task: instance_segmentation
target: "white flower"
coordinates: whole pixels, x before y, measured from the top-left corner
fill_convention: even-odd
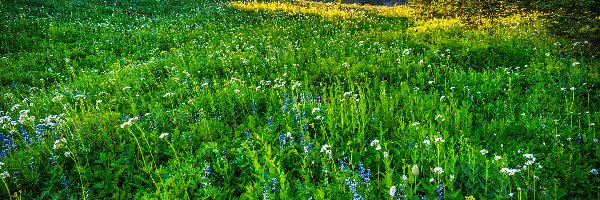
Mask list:
[[[408,179],[407,175],[404,174],[402,177],[403,182],[404,181],[407,181]]]
[[[489,152],[487,150],[483,149],[479,151],[481,152],[480,153],[483,155],[487,154]]]
[[[509,193],[509,196],[512,197],[514,196],[514,193]]]
[[[536,159],[533,154],[525,154],[522,156],[528,159],[531,159],[533,161],[537,160]]]
[[[316,108],[312,108],[312,114],[314,114],[316,112],[320,111],[320,108],[314,107]]]
[[[204,87],[208,86],[208,82],[207,84],[206,82],[202,84],[201,87]]]
[[[63,145],[61,144],[66,143],[66,139],[65,138],[61,138],[63,139],[55,140],[54,144],[53,149],[58,149]]]
[[[382,146],[378,144],[376,148],[374,149],[378,151],[382,149],[381,147]]]
[[[0,176],[4,179],[8,178],[9,176],[10,178],[10,174],[8,172],[4,172],[0,174]]]
[[[429,181],[433,183],[434,181],[435,183],[435,179],[433,178],[432,177]]]
[[[412,174],[416,176],[418,176],[419,172],[419,168],[418,165],[415,164],[415,166],[414,164],[411,170]]]
[[[66,151],[65,153],[64,151],[64,156],[66,157],[70,157],[68,156],[72,153],[70,151]]]
[[[529,160],[525,162],[525,165],[528,166],[532,165],[535,163],[531,160]]]
[[[383,154],[384,158],[388,158],[389,157],[389,153],[386,151],[387,152],[383,152]]]
[[[442,101],[445,97],[443,94],[440,98],[440,101]]]
[[[426,139],[423,141],[423,144],[428,145],[430,145],[430,140]]]
[[[161,139],[162,139],[169,135],[169,133],[163,133],[158,137]]]
[[[571,87],[570,90],[573,91],[575,90],[575,87]]]
[[[428,81],[428,85],[429,83],[430,85],[434,83],[434,81]]]
[[[316,116],[315,119],[316,120],[323,120],[323,117],[319,115],[320,116]]]
[[[500,156],[496,156],[493,158],[497,161],[502,159],[502,157]]]
[[[436,138],[433,140],[437,143],[445,142],[445,140],[441,138]]]
[[[433,172],[438,174],[442,174],[444,172],[443,168],[439,167],[437,167],[433,169]]]
[[[166,93],[162,96],[165,98],[173,95],[176,93]]]
[[[594,168],[590,170],[590,174],[591,173],[595,175],[598,175],[599,173],[600,172],[596,169]]]
[[[397,187],[393,186],[389,188],[391,189],[390,190],[389,193],[391,197],[394,197],[396,193],[396,188]]]
[[[377,140],[372,140],[370,144],[370,146],[374,146],[379,145],[379,140],[375,139]]]
[[[449,176],[450,180],[454,180],[455,176],[453,175],[451,175]]]
[[[519,169],[513,169],[507,168],[503,168],[499,171],[502,173],[508,174],[510,176],[514,175],[516,173],[522,171]]]
[[[326,145],[323,145],[320,151],[321,152],[325,152],[329,150],[330,148],[331,147],[327,144],[324,144]]]
[[[580,63],[576,61],[572,63],[572,66],[576,66],[580,64]]]
[[[233,91],[236,93],[239,93],[241,91],[237,89]]]
[[[0,162],[0,170],[2,167],[3,166],[5,165],[5,163]]]
[[[261,87],[260,85],[258,86],[257,86],[255,90],[258,91],[262,88]]]
[[[126,122],[121,125],[121,128],[125,129],[130,127],[132,125],[137,122],[138,118],[136,117],[132,118],[131,118]]]
[[[403,55],[407,55],[410,54],[411,49],[410,48],[408,49],[404,49],[403,51]]]

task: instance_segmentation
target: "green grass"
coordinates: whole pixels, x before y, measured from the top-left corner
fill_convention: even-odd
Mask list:
[[[348,199],[360,196],[366,199],[389,199],[392,186],[407,199],[437,198],[439,187],[444,189],[444,199],[596,199],[600,197],[600,176],[592,171],[600,168],[600,149],[595,124],[600,124],[599,60],[577,53],[594,46],[583,41],[568,41],[546,34],[544,21],[535,17],[518,17],[495,20],[479,28],[465,26],[458,20],[428,20],[379,14],[369,8],[339,6],[334,4],[307,4],[354,13],[353,18],[318,13],[241,10],[225,2],[139,0],[135,1],[8,1],[0,3],[0,140],[1,199],[101,199],[105,198],[216,199],[238,198],[247,199]],[[511,169],[520,169],[513,175],[504,172]],[[443,173],[433,172],[439,166]]]

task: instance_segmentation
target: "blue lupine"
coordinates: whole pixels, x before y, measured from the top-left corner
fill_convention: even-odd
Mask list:
[[[213,169],[209,166],[207,166],[205,170],[205,176],[208,177],[209,177],[212,170]]]
[[[272,127],[273,120],[272,116],[270,117],[269,117],[267,122],[269,126],[269,131]]]
[[[359,163],[358,166],[359,166],[358,171],[359,175],[360,175],[363,182],[368,184],[369,180],[370,182],[371,170],[369,169],[365,169],[363,164],[361,163]]]
[[[272,190],[274,193],[277,192],[277,186],[276,188],[277,184],[276,186],[277,180],[277,178],[272,178],[271,180],[272,186]]]
[[[63,178],[61,182],[61,186],[64,188],[68,187],[69,183],[69,182],[66,177],[67,176],[63,176]]]
[[[444,190],[443,186],[441,185],[443,184],[439,184],[436,189],[436,192],[438,196],[438,200],[443,200]]]
[[[250,139],[251,133],[250,129],[247,129],[247,131],[245,133],[247,139]]]
[[[278,138],[278,139],[280,143],[280,147],[283,148],[285,145],[287,141],[286,140],[285,133],[282,133]]]

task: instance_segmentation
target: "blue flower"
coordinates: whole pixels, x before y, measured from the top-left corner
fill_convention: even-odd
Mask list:
[[[370,169],[365,169],[363,164],[361,163],[359,163],[358,166],[359,166],[358,171],[359,174],[364,183],[368,183],[370,181],[371,171]]]
[[[438,196],[438,200],[443,200],[444,190],[443,186],[441,185],[443,184],[439,184],[436,189],[436,192]]]

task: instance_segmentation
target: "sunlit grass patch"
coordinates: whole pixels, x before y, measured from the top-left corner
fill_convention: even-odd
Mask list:
[[[243,2],[237,1],[227,4],[230,6],[241,10],[252,11],[283,12],[294,15],[299,14],[305,14],[316,15],[328,18],[340,17],[343,18],[363,18],[369,16],[378,17],[401,18],[411,18],[414,14],[414,10],[407,6],[380,6],[368,5],[350,4],[328,3],[308,1],[297,1],[293,3],[281,2]]]
[[[459,28],[464,26],[463,22],[459,19],[456,18],[452,19],[434,19],[421,21],[417,21],[416,26],[408,28],[408,32],[413,33],[422,33],[440,30],[446,30],[455,27]]]
[[[318,7],[314,6],[304,6],[288,3],[272,2],[274,3],[256,2],[232,2],[227,5],[241,10],[252,11],[282,12],[292,14],[292,15],[301,14],[318,15],[327,18],[341,17],[342,18],[350,18],[359,17],[359,13],[352,13],[332,7],[328,6],[322,6]]]

